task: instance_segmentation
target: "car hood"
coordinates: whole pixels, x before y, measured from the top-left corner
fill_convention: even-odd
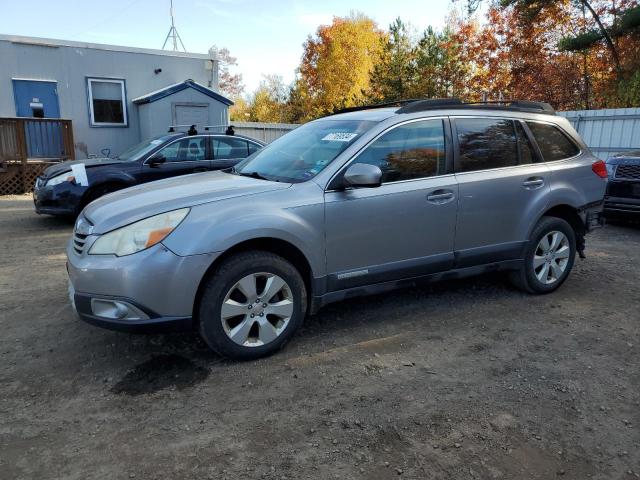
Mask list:
[[[258,194],[270,191],[289,188],[291,184],[263,180],[216,171],[175,177],[139,185],[112,193],[98,199],[87,206],[83,212],[84,216],[94,225],[93,233],[100,234],[151,216],[173,210],[231,198]]]
[[[626,156],[620,155],[622,156],[609,157],[606,162],[607,164],[614,165],[640,165],[640,156]]]
[[[70,171],[72,165],[84,164],[86,168],[119,163],[123,163],[123,161],[109,158],[94,158],[82,160],[68,161],[55,164],[45,169],[42,175],[43,179],[49,179],[66,172]]]

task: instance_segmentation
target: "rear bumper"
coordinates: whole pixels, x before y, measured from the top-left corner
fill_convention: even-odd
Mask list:
[[[584,206],[580,211],[581,215],[585,224],[586,233],[598,228],[603,227],[605,222],[604,213],[604,205],[602,201],[600,201]]]

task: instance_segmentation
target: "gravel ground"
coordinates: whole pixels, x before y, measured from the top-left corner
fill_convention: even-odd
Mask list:
[[[610,225],[588,237],[587,260],[578,262],[569,280],[558,292],[545,296],[529,296],[511,288],[500,275],[426,286],[332,305],[310,319],[283,352],[258,362],[236,363],[217,358],[194,334],[135,336],[102,330],[75,320],[67,299],[64,247],[72,228],[71,223],[35,214],[28,196],[0,198],[0,477],[8,479],[154,479],[273,479],[416,478],[439,479],[623,479],[640,477],[640,226]]]

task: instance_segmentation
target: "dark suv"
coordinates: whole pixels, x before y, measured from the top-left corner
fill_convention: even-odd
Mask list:
[[[264,146],[261,142],[246,137],[229,135],[170,133],[140,143],[115,158],[103,158],[64,162],[47,168],[36,180],[33,195],[36,213],[57,215],[77,216],[88,203],[108,193],[142,183],[182,175],[229,168]]]
[[[628,152],[619,154],[607,160],[607,169],[609,176],[609,180],[605,200],[605,214],[611,217],[628,218],[635,217],[636,219],[640,218],[640,150]]]

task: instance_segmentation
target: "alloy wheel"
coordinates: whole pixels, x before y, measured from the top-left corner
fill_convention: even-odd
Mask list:
[[[264,272],[260,272],[247,275],[234,284],[227,293],[221,307],[221,320],[225,332],[230,339],[237,344],[246,347],[256,347],[268,344],[273,341],[285,331],[294,312],[294,302],[291,289],[284,279],[277,275]]]
[[[548,285],[557,282],[562,276],[568,266],[571,250],[569,240],[565,234],[559,231],[552,231],[547,233],[542,237],[537,246],[533,258],[533,269],[536,276],[539,281]]]

